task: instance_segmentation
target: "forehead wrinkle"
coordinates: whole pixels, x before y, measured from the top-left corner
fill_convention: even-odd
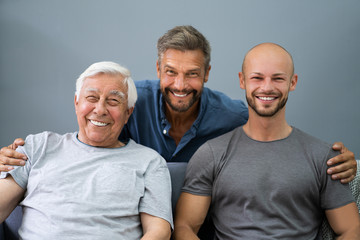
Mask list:
[[[165,68],[175,69],[176,68],[168,64],[165,64],[164,67]]]
[[[167,63],[163,65],[165,67],[163,68],[168,68],[177,70],[179,68],[175,67],[178,65],[176,64],[172,65],[171,63]],[[197,66],[193,66],[198,64],[193,64],[192,63],[193,67],[192,69],[191,66],[188,68],[191,68],[186,70],[188,71],[200,71],[201,69],[201,67]],[[180,66],[180,68],[185,68],[184,66]]]

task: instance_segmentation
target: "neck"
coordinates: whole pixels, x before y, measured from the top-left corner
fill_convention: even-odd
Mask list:
[[[181,139],[185,134],[191,127],[196,119],[199,113],[200,107],[199,101],[196,103],[189,109],[185,112],[179,112],[175,111],[172,109],[166,104],[165,110],[165,114],[167,119],[171,125],[171,130],[170,128],[169,134],[174,140],[176,144],[177,145],[178,145]]]
[[[243,127],[246,134],[251,138],[258,141],[273,141],[283,139],[289,136],[292,131],[292,127],[288,125],[285,119],[285,111],[281,111],[271,117],[262,117],[257,115],[253,110],[249,109],[249,118],[247,123]]]
[[[100,143],[87,140],[82,137],[80,132],[79,132],[76,137],[81,142],[87,145],[95,147],[108,148],[117,148],[125,146],[126,145],[122,142],[118,140],[115,141],[111,143]]]
[[[198,115],[200,107],[199,102],[195,104],[191,107],[191,108],[184,112],[181,112],[175,111],[172,109],[166,104],[165,110],[165,114],[167,119],[171,124],[172,125],[183,125],[184,123],[191,122],[191,124],[195,121]]]

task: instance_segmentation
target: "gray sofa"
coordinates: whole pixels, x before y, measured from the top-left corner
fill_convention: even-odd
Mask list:
[[[18,240],[18,229],[21,223],[22,213],[21,207],[18,206],[11,214],[6,220],[3,224],[0,224],[0,240]],[[183,184],[184,176],[186,169],[187,163],[168,163],[172,184],[172,206],[174,210],[176,203],[181,191],[181,188]],[[358,168],[357,176],[350,184],[352,191],[358,206],[360,213],[360,160],[357,160]],[[200,230],[199,235],[200,239],[212,239],[213,232],[213,228],[210,220],[208,218]],[[335,237],[331,229],[325,220],[322,229],[322,239],[330,240],[335,239]]]

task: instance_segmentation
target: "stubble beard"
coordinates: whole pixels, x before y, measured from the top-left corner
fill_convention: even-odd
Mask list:
[[[201,94],[202,93],[195,90],[186,91],[179,92],[175,90],[173,90],[169,88],[164,88],[166,89],[162,90],[162,94],[164,98],[165,101],[172,110],[178,112],[184,112],[188,111],[200,98]],[[192,96],[190,100],[186,102],[187,101],[180,100],[176,102],[176,104],[171,101],[170,94],[172,94],[172,92],[174,92],[178,94],[184,94],[184,93],[188,94],[192,94]]]
[[[281,99],[283,95],[281,93],[279,97],[281,100],[277,105],[276,107],[272,109],[269,106],[268,109],[262,110],[259,109],[256,105],[254,100],[255,98],[254,94],[252,94],[251,98],[247,96],[246,97],[247,102],[249,107],[254,110],[254,111],[258,116],[263,117],[272,117],[278,112],[286,105],[288,98],[288,97]]]

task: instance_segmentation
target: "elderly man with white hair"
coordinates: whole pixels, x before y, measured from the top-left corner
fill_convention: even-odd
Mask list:
[[[100,62],[92,65],[81,74],[76,83],[75,106],[79,131],[62,135],[51,132],[46,132],[28,136],[23,147],[16,149],[28,157],[27,165],[2,174],[0,181],[0,223],[4,220],[19,203],[23,208],[23,220],[19,232],[22,239],[149,239],[170,239],[172,225],[171,192],[170,177],[165,160],[156,151],[138,144],[130,139],[125,142],[118,141],[118,137],[133,111],[137,96],[136,88],[128,70],[113,62]]]

